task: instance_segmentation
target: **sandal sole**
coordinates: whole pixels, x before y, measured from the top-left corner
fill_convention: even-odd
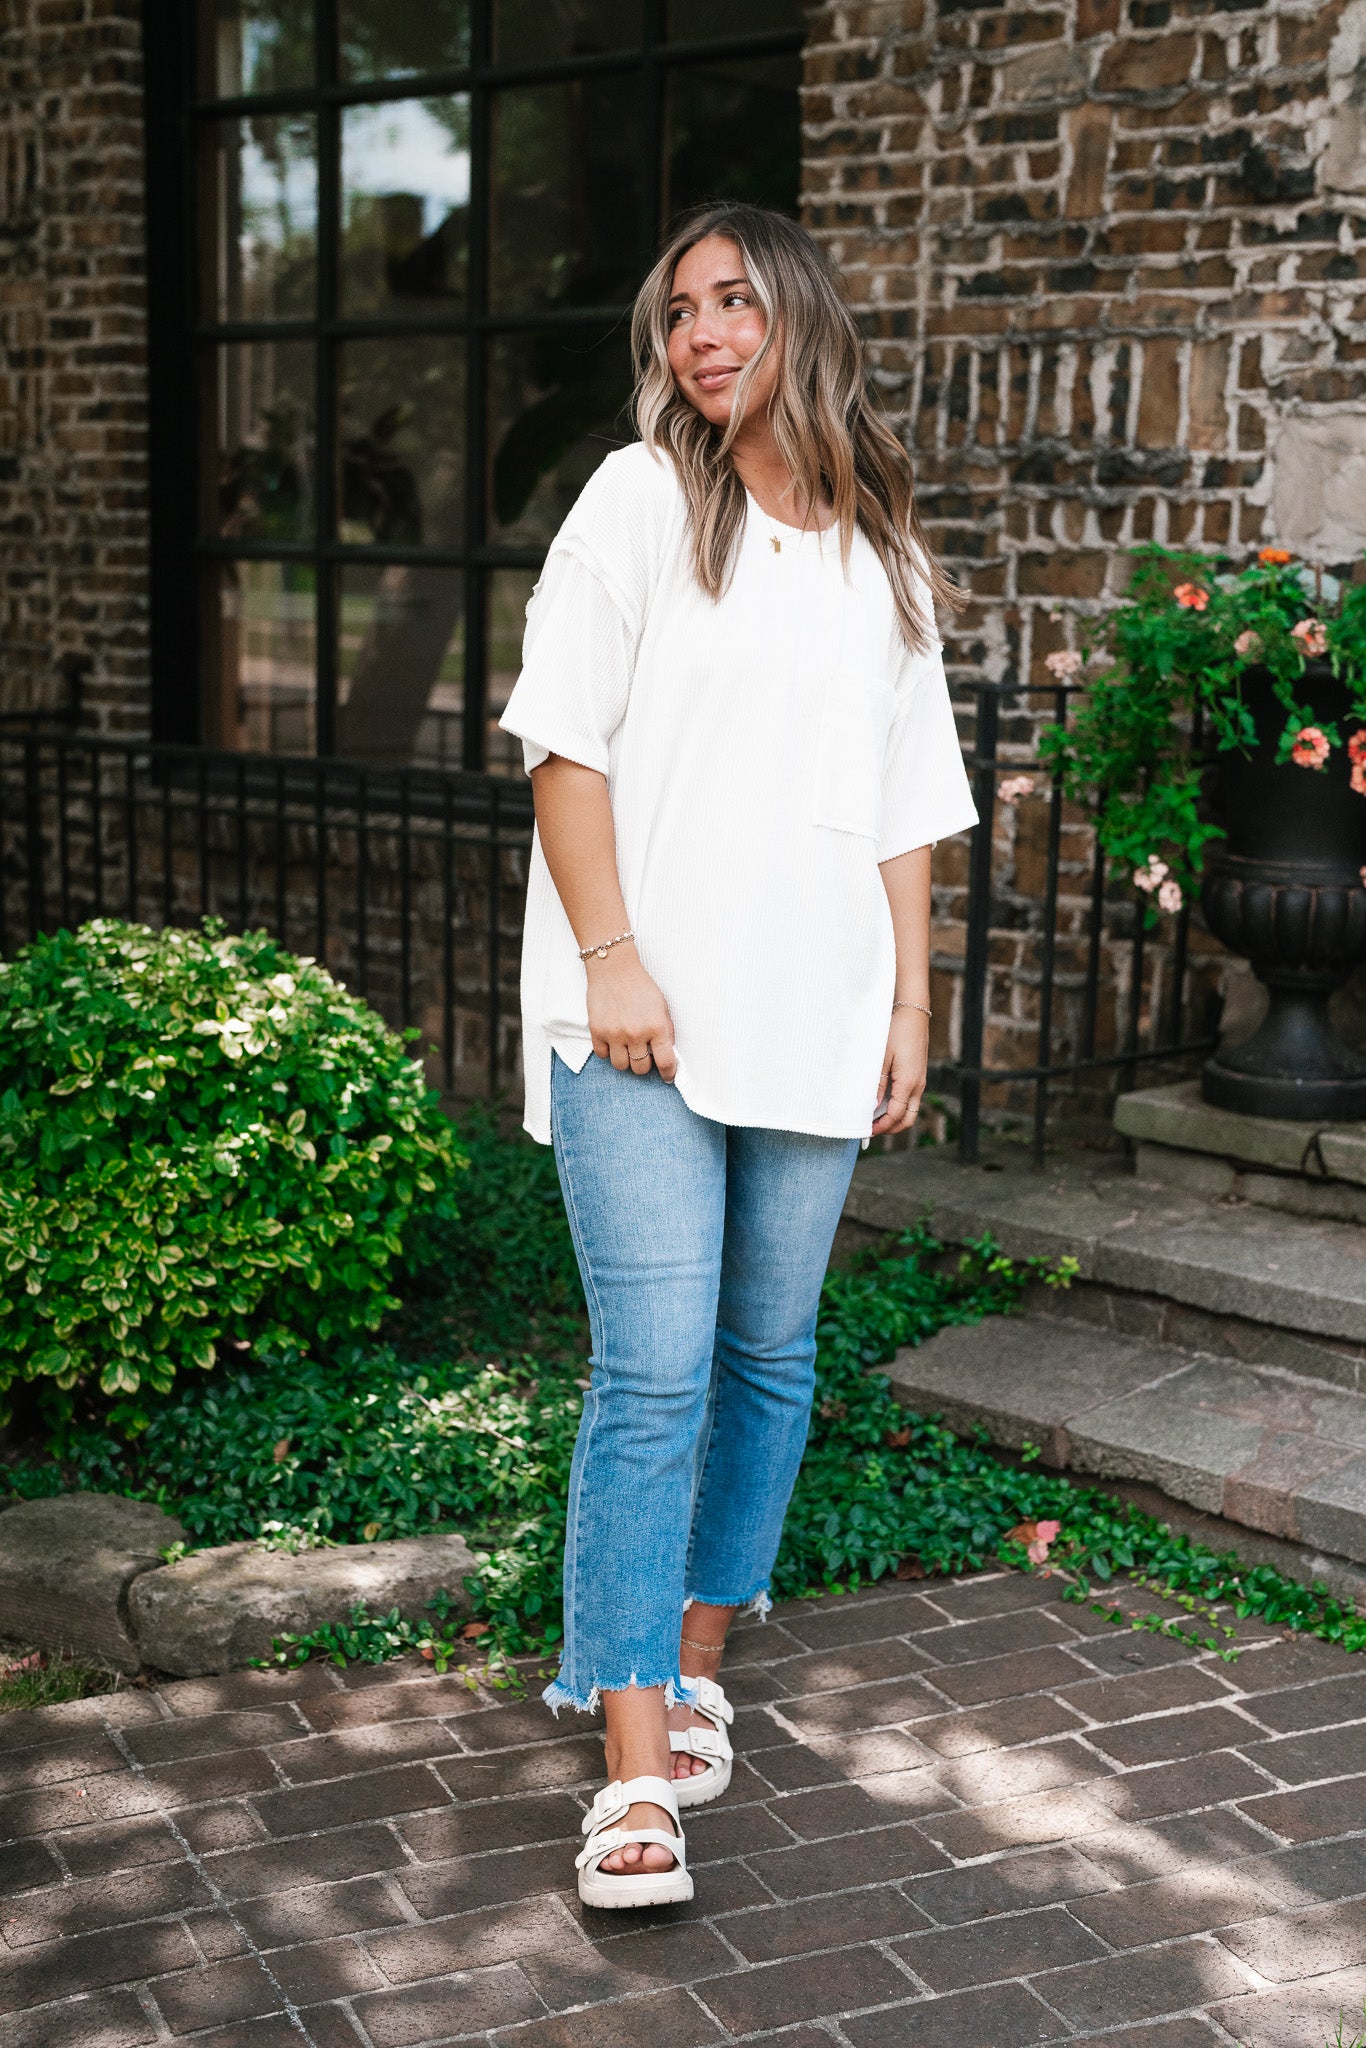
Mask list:
[[[651,1878],[619,1876],[602,1879],[586,1879],[581,1873],[578,1885],[580,1902],[598,1909],[613,1910],[648,1907],[690,1901],[694,1895],[692,1875],[675,1869]]]
[[[704,1777],[698,1776],[670,1781],[679,1809],[702,1806],[721,1797],[730,1786],[733,1770],[733,1759],[726,1758],[717,1774]]]

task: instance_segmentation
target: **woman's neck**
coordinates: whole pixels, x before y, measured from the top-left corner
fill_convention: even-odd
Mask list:
[[[730,450],[732,463],[743,484],[765,514],[774,521],[794,527],[822,529],[830,523],[830,507],[826,501],[811,507],[804,493],[800,491],[782,455],[767,417],[744,423]]]

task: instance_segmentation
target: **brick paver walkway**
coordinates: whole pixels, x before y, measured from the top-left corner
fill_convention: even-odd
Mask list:
[[[123,2048],[175,2038],[214,2048],[397,2048],[471,2038],[501,2048],[690,2048],[762,2037],[796,2048],[991,2048],[1104,2039],[1113,2048],[1319,2048],[1366,1997],[1366,1663],[1257,1628],[1236,1667],[1109,1624],[1059,1600],[1057,1583],[998,1574],[791,1607],[738,1631],[727,1667],[742,1761],[727,1799],[689,1820],[696,1902],[645,1916],[584,1915],[570,1886],[579,1819],[602,1766],[597,1737],[530,1702],[497,1704],[411,1667],[237,1675],[0,1719],[1,2036],[9,2048]]]

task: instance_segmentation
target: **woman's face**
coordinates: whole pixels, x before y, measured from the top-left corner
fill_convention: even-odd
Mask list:
[[[713,234],[693,246],[676,264],[669,307],[668,359],[679,391],[711,424],[724,428],[730,420],[735,385],[742,370],[764,343],[767,323],[748,281],[741,252],[731,240]],[[777,383],[778,365],[776,348],[762,365],[747,401],[747,419],[765,415]]]

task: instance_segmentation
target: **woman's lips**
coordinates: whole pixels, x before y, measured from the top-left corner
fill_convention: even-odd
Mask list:
[[[734,367],[727,367],[695,372],[693,382],[703,390],[716,389],[739,373]]]

